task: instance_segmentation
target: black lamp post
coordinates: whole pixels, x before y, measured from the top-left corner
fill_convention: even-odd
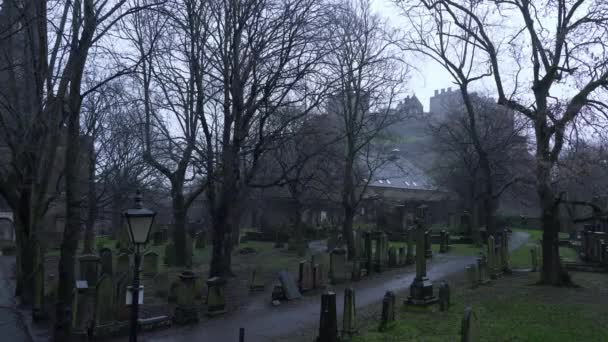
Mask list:
[[[139,277],[141,258],[140,251],[140,247],[147,243],[151,229],[156,213],[142,206],[142,196],[140,191],[138,190],[135,197],[135,208],[126,210],[124,213],[128,226],[129,236],[131,242],[134,246],[134,273],[131,296],[132,300],[131,317],[130,342],[137,342],[137,329],[139,298],[139,292],[140,282]]]

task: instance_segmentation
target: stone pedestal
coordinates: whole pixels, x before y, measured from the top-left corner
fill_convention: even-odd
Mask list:
[[[356,317],[356,310],[355,293],[353,288],[346,288],[344,294],[343,320],[342,337],[346,336],[350,337],[358,332],[357,328]]]
[[[426,276],[426,268],[425,237],[428,237],[424,225],[426,221],[426,206],[421,206],[417,211],[417,227],[416,266],[416,277],[410,286],[410,295],[406,302],[407,304],[418,305],[428,305],[437,302],[437,297],[434,296],[433,291],[433,285]]]
[[[316,340],[318,342],[338,342],[337,314],[336,309],[336,294],[330,291],[329,292],[323,293],[321,297],[321,307],[319,329],[319,334]]]
[[[226,312],[225,303],[225,288],[226,280],[222,278],[218,277],[213,277],[207,280],[208,291],[207,302],[208,309],[207,314],[209,316],[215,316],[223,314]]]
[[[177,289],[177,306],[175,310],[174,321],[177,324],[182,324],[195,323],[199,321],[198,308],[195,304],[196,291],[195,290],[195,282],[197,277],[192,271],[184,271],[179,276],[180,282]]]

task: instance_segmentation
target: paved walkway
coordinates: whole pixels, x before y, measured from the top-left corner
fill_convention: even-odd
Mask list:
[[[250,305],[236,313],[196,325],[179,328],[173,328],[163,331],[144,335],[144,340],[149,342],[194,341],[238,341],[238,331],[240,327],[245,328],[247,342],[266,342],[278,337],[283,336],[315,324],[319,318],[320,296],[308,297],[276,307],[271,307],[269,303],[270,293],[255,297]],[[387,290],[400,291],[407,289],[415,277],[415,269],[411,266],[398,270],[394,270],[381,275],[352,284],[357,294],[357,307],[363,307],[379,302]],[[476,257],[437,255],[429,266],[427,273],[430,279],[442,278],[461,271],[469,264],[475,262]],[[513,232],[510,246],[512,250],[526,243],[529,237],[528,233]],[[343,304],[341,294],[344,286],[338,286],[333,288],[337,294],[337,307],[341,308]]]

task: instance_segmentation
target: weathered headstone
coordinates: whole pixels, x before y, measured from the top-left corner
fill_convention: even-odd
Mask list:
[[[387,291],[383,299],[382,304],[382,308],[380,324],[379,329],[380,331],[384,331],[388,329],[395,320],[395,314],[396,298],[394,293],[390,291]]]
[[[471,307],[467,307],[465,310],[461,325],[461,342],[479,342],[479,325],[476,314],[474,312]]]
[[[355,292],[353,288],[349,287],[345,289],[344,295],[343,322],[342,337],[347,336],[349,337],[357,333],[356,312]]]
[[[98,270],[100,259],[97,255],[91,254],[86,254],[78,257],[80,274],[80,279],[85,280],[90,284],[97,284],[98,280]]]
[[[177,324],[185,324],[198,322],[199,318],[198,313],[198,308],[195,304],[195,281],[197,277],[192,271],[185,271],[179,274],[179,278],[180,282],[177,291],[177,303],[173,320]]]
[[[440,311],[445,311],[449,310],[450,304],[450,290],[449,286],[446,282],[442,282],[439,287],[439,301]]]
[[[280,282],[284,289],[286,298],[290,300],[296,299],[301,297],[301,294],[296,284],[291,275],[288,271],[283,270],[278,273],[278,277]]]
[[[116,260],[116,270],[115,274],[126,274],[131,273],[129,254],[125,253],[120,253],[122,254],[119,254]]]
[[[321,299],[321,305],[319,329],[319,334],[317,338],[316,342],[339,342],[338,335],[337,317],[336,306],[336,294],[333,292],[327,292],[322,294]]]
[[[337,284],[348,280],[349,276],[347,269],[347,255],[346,249],[342,248],[337,248],[331,251],[330,258],[330,274],[331,280],[333,284]]]
[[[252,275],[249,288],[250,288],[250,291],[262,291],[265,289],[265,285],[264,280],[262,274],[262,268],[258,266],[252,270]]]
[[[102,248],[99,252],[100,256],[101,270],[101,275],[106,274],[113,275],[113,266],[112,253],[111,249],[107,248]]]
[[[155,296],[162,298],[166,298],[168,296],[169,290],[169,285],[170,287],[168,275],[166,272],[161,272],[163,273],[158,273],[154,278],[154,284]]]
[[[311,290],[314,288],[314,281],[313,268],[312,264],[308,261],[301,261],[299,265],[299,276],[298,283],[300,291],[303,292]]]
[[[112,276],[107,274],[102,276],[96,286],[95,315],[95,328],[96,332],[95,335],[108,335],[102,331],[105,331],[111,328],[115,320],[115,303],[114,298],[115,285]]]
[[[158,260],[159,257],[157,253],[153,251],[150,251],[144,255],[143,266],[143,274],[146,276],[153,276],[157,274],[159,269]]]

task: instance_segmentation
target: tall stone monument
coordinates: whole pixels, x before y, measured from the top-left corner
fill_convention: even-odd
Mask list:
[[[420,205],[416,210],[416,276],[410,287],[410,295],[406,302],[407,304],[418,305],[428,305],[436,302],[437,300],[433,293],[433,284],[428,278],[426,274],[425,238],[427,214],[428,207],[424,205]]]

